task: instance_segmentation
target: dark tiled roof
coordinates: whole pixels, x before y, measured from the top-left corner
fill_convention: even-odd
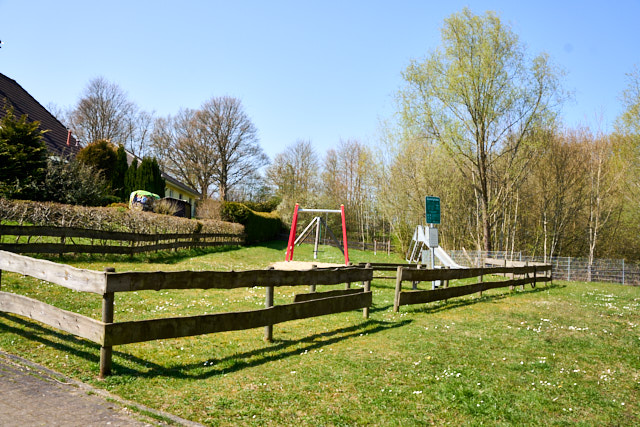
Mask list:
[[[0,73],[0,118],[5,117],[5,101],[9,103],[13,106],[16,117],[20,117],[26,114],[29,121],[40,121],[40,130],[47,130],[43,136],[46,146],[52,154],[59,156],[76,155],[80,148],[75,138],[71,135],[69,141],[69,145],[67,145],[67,140],[69,136],[68,131],[65,126],[15,81]]]

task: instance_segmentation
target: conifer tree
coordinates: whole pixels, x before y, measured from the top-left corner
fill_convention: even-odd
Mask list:
[[[5,109],[5,115],[0,121],[0,195],[13,198],[38,198],[39,187],[44,178],[47,162],[47,150],[42,137],[44,132],[39,129],[40,123],[36,121],[29,122],[26,115],[16,119],[12,106]]]
[[[123,145],[119,145],[116,154],[116,160],[113,172],[112,179],[112,187],[114,194],[122,200],[126,200],[128,196],[127,192],[126,194],[125,178],[128,167],[126,153]]]
[[[134,158],[131,164],[128,168],[125,174],[125,198],[128,200],[129,195],[134,191],[138,190],[137,185],[137,177],[138,161]]]

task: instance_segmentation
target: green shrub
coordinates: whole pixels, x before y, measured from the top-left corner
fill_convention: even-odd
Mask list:
[[[223,220],[241,224],[245,226],[246,239],[247,243],[254,243],[272,240],[278,235],[282,228],[282,223],[277,213],[254,212],[242,203],[234,202],[224,202],[221,211],[221,215]]]

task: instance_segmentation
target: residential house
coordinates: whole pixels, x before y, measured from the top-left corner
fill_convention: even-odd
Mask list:
[[[29,121],[40,121],[40,130],[46,130],[43,136],[46,145],[51,155],[62,158],[75,156],[82,147],[67,128],[44,107],[14,80],[0,73],[0,119],[6,115],[5,106],[7,104],[13,107],[15,115],[19,117],[26,114]],[[166,173],[161,173],[166,182],[165,196],[185,201],[191,205],[191,217],[195,216],[195,203],[202,196],[197,191]],[[135,156],[127,151],[127,158],[129,165]]]
[[[44,141],[51,155],[63,158],[64,157],[75,156],[81,148],[77,141],[66,127],[33,97],[14,80],[0,73],[0,118],[3,118],[6,114],[5,108],[7,104],[13,107],[16,118],[26,114],[29,121],[40,121],[40,130],[46,130],[43,136]]]

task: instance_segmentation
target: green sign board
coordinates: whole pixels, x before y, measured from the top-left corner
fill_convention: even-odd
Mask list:
[[[426,224],[440,224],[440,198],[432,196],[426,196],[425,208],[426,214]]]

